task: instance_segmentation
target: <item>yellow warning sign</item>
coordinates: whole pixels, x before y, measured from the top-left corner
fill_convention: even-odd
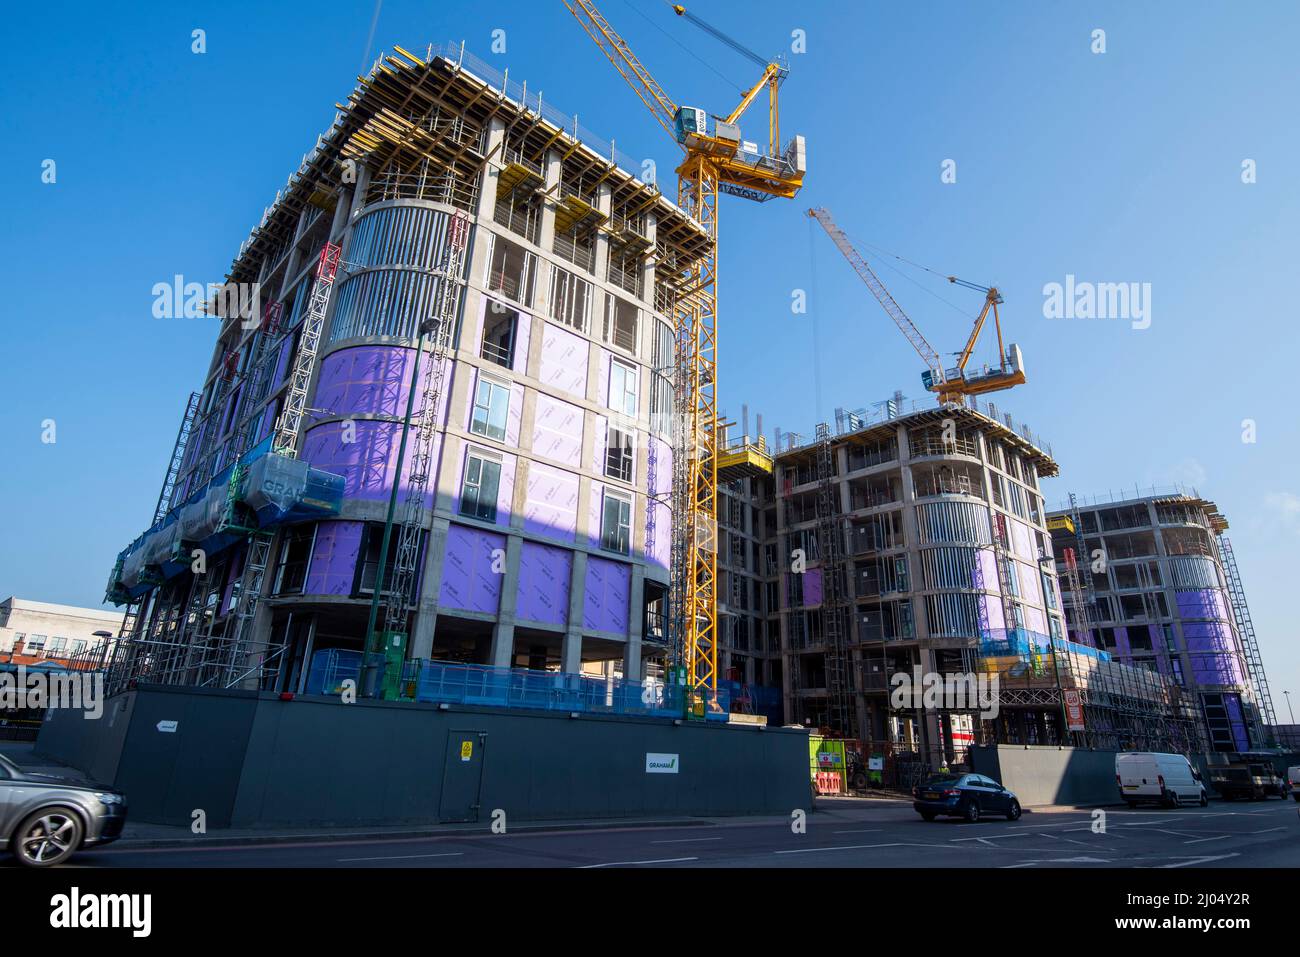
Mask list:
[[[462,762],[471,760],[473,746],[471,740],[464,740],[461,744],[461,749],[460,753]]]

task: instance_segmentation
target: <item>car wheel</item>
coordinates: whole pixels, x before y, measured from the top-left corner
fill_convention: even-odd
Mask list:
[[[1170,792],[1169,795],[1168,806],[1172,809],[1176,809],[1181,807],[1181,796],[1176,792]]]
[[[1017,821],[1021,816],[1022,811],[1018,801],[1014,800],[1011,803],[1006,816],[1009,821]]]
[[[931,811],[923,811],[919,812],[923,820],[927,822],[933,822],[936,818],[936,813]]]
[[[1203,808],[1208,806],[1208,797],[1205,791],[1201,790],[1199,798],[1199,806]]]
[[[80,847],[83,835],[83,827],[79,816],[70,808],[58,806],[39,810],[30,815],[21,823],[12,840],[12,851],[22,864],[33,867],[49,867],[62,863]]]
[[[1136,809],[1139,803],[1135,800],[1126,800],[1127,806],[1131,809]]]
[[[851,787],[856,790],[866,790],[868,786],[868,780],[866,775],[860,772],[851,777]]]
[[[968,800],[963,808],[963,817],[969,823],[975,823],[979,821],[981,812],[978,802],[974,800]]]

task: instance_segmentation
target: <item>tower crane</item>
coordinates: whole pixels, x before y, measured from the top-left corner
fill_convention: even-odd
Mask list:
[[[706,253],[683,271],[673,311],[676,337],[675,370],[676,421],[673,462],[673,530],[670,632],[675,662],[684,669],[684,685],[696,709],[702,710],[704,689],[717,690],[716,518],[720,423],[717,404],[718,194],[725,193],[758,202],[795,196],[802,186],[806,166],[804,138],[796,135],[784,148],[779,143],[778,89],[789,71],[781,61],[761,57],[677,4],[673,10],[762,68],[760,77],[729,113],[719,116],[694,106],[678,106],[591,0],[561,0],[685,155],[678,167],[678,205],[713,238]],[[766,147],[742,139],[739,121],[765,88],[769,96]]]
[[[984,286],[952,276],[946,277],[950,283],[985,293],[985,301],[954,367],[945,370],[942,358],[893,298],[861,255],[834,221],[829,211],[823,208],[808,209],[808,215],[819,223],[928,366],[921,379],[926,389],[937,394],[941,404],[954,403],[964,406],[966,397],[1008,389],[1026,381],[1021,350],[1014,344],[1004,347],[998,307],[1004,300],[997,288]],[[998,342],[999,367],[968,376],[966,369],[991,310]]]

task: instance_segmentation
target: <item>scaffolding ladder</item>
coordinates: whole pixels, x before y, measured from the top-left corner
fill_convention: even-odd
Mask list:
[[[424,374],[422,401],[407,477],[407,493],[398,540],[391,587],[387,601],[385,622],[387,631],[407,633],[415,583],[417,578],[429,478],[435,466],[434,455],[444,369],[459,304],[459,288],[470,223],[464,212],[457,211],[448,223],[447,236],[431,318],[416,334],[431,336],[432,342]],[[394,476],[393,481],[398,482],[401,476]]]
[[[828,704],[828,726],[845,739],[854,737],[852,714],[852,697],[843,613],[843,579],[844,567],[842,518],[839,506],[839,487],[835,480],[834,451],[829,424],[817,423],[816,434],[819,443],[817,457],[819,488],[817,507],[822,574],[822,612]]]
[[[239,579],[233,586],[230,601],[231,612],[219,620],[219,603],[207,618],[198,642],[198,685],[231,688],[256,675],[274,677],[278,674],[285,646],[271,641],[259,642],[252,637],[274,533],[256,528],[241,529],[236,523],[236,505],[248,468],[237,460],[230,479],[224,524],[249,534]],[[296,458],[308,391],[315,370],[321,337],[339,263],[342,248],[327,241],[321,251],[282,412],[277,419],[271,449],[273,453]]]
[[[169,510],[181,468],[194,427],[201,396],[200,392],[192,392],[188,399],[156,505],[151,527],[162,519]],[[147,592],[138,598],[127,602],[118,638],[118,644],[113,650],[115,657],[124,653],[128,659],[133,658],[137,651],[134,646],[144,617],[143,612],[151,594]],[[110,666],[108,658],[100,658],[106,666]],[[105,647],[104,652],[105,657],[109,649]],[[113,665],[121,664],[114,660]]]
[[[1227,580],[1233,615],[1244,646],[1248,675],[1259,699],[1259,708],[1266,724],[1275,727],[1277,722],[1256,636],[1231,543],[1227,535],[1218,535],[1218,541],[1222,562],[1227,572]]]

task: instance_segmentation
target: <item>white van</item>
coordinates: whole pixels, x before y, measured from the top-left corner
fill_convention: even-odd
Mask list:
[[[1288,768],[1286,776],[1290,791],[1296,802],[1300,804],[1300,766],[1293,766]]]
[[[1121,798],[1132,808],[1140,802],[1154,802],[1166,807],[1177,807],[1186,803],[1196,803],[1203,807],[1207,804],[1207,792],[1199,774],[1184,756],[1176,754],[1141,752],[1117,753],[1115,762],[1116,778]]]

